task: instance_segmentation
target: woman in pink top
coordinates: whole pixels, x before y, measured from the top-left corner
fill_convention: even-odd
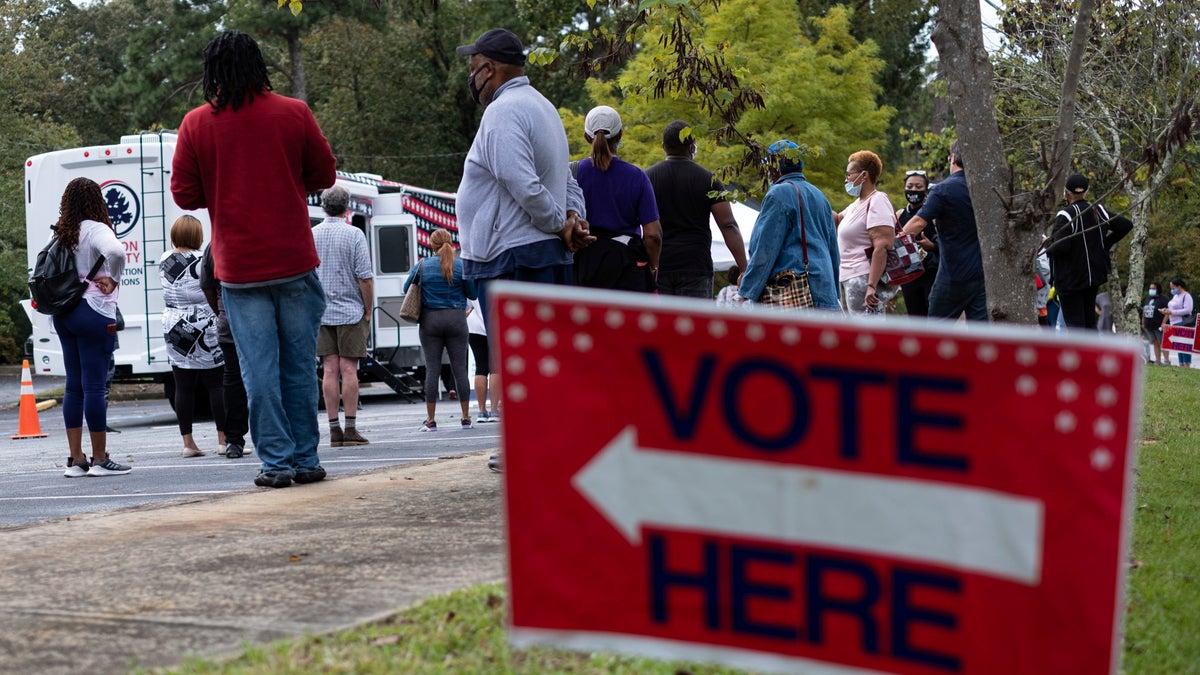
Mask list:
[[[852,154],[848,159],[845,188],[848,194],[857,198],[841,212],[833,214],[837,227],[840,253],[840,280],[843,286],[848,311],[852,313],[883,314],[886,302],[896,295],[897,288],[879,284],[885,269],[887,253],[892,249],[895,233],[894,210],[886,194],[875,188],[882,171],[882,162],[875,153],[864,150]],[[867,248],[874,249],[869,261],[866,253]]]

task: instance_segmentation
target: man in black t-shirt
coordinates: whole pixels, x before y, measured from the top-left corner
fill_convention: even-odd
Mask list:
[[[713,174],[694,161],[696,147],[690,125],[677,119],[664,128],[662,145],[667,157],[646,170],[654,191],[663,232],[660,266],[656,273],[659,293],[712,299],[713,295],[713,264],[711,252],[712,238],[709,222],[710,213],[714,218],[740,271],[746,269],[746,251],[743,239],[729,202],[720,197],[710,197],[708,193],[724,191],[724,186]]]

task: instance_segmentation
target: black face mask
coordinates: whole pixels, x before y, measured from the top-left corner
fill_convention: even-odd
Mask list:
[[[926,191],[905,190],[905,196],[908,203],[915,206],[921,204],[924,200],[926,196]]]
[[[468,86],[472,99],[478,104],[483,105],[481,98],[481,89],[476,86],[475,81],[475,76],[478,72],[478,69],[468,75]]]

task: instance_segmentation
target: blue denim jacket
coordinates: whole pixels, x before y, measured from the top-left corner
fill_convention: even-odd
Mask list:
[[[466,309],[467,299],[476,299],[477,295],[476,286],[474,281],[463,278],[463,261],[456,258],[454,262],[453,281],[449,283],[442,274],[440,259],[435,255],[421,260],[412,270],[404,286],[405,293],[419,274],[422,293],[422,309]]]
[[[815,187],[808,183],[801,172],[792,172],[783,175],[771,186],[763,200],[749,243],[750,258],[739,288],[739,294],[750,300],[758,300],[768,280],[781,271],[803,271],[805,267],[797,209],[797,187],[803,197],[805,236],[807,243],[809,280],[816,308],[835,310],[839,309],[837,272],[840,262],[838,243],[830,204],[824,195]]]

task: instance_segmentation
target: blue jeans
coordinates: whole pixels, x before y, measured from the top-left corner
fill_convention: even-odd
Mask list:
[[[488,287],[492,281],[507,280],[560,285],[574,285],[574,274],[573,265],[553,265],[548,267],[538,268],[531,268],[519,267],[513,272],[497,278],[481,279],[475,279],[477,291],[477,299],[481,309],[481,313],[486,327],[489,309],[487,297]]]
[[[320,466],[317,448],[320,437],[317,408],[319,389],[316,373],[316,341],[325,304],[324,292],[314,271],[299,279],[280,284],[251,288],[222,288],[224,304],[235,342],[249,405],[250,431],[264,471],[291,476],[297,471],[310,471]]]
[[[967,320],[985,322],[989,320],[987,308],[985,281],[981,279],[964,282],[951,282],[939,273],[930,292],[928,317],[933,318],[956,319],[965,311]]]
[[[62,347],[66,377],[63,401],[64,428],[71,429],[82,427],[85,416],[89,432],[104,432],[107,427],[106,416],[108,371],[116,343],[115,321],[99,314],[83,299],[71,313],[51,318]]]

